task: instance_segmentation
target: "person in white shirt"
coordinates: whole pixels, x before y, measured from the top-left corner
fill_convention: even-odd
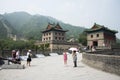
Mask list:
[[[20,56],[20,52],[21,51],[17,50],[16,55],[16,61],[17,61],[21,64]]]
[[[77,67],[77,56],[76,51],[73,51],[72,54],[73,59],[74,67]]]

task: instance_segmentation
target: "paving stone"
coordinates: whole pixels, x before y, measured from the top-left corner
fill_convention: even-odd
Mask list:
[[[109,73],[99,70],[92,68],[86,65],[81,62],[82,57],[80,53],[80,55],[78,55],[78,62],[77,60],[78,65],[77,67],[73,67],[73,63],[72,56],[71,54],[69,55],[68,56],[68,60],[67,65],[64,65],[63,55],[55,56],[53,57],[49,56],[42,58],[38,58],[32,59],[31,64],[31,66],[26,66],[26,68],[24,69],[4,69],[0,70],[0,80],[120,80],[120,76],[118,76],[114,74]],[[26,61],[22,61],[21,64],[26,64]]]

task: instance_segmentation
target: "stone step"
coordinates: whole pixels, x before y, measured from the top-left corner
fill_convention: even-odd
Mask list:
[[[25,65],[15,64],[11,64],[9,65],[2,65],[1,68],[4,69],[25,69]]]

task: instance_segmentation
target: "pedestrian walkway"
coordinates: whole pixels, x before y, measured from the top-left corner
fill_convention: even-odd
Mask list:
[[[78,67],[74,68],[73,65],[72,60],[72,56],[70,55],[68,55],[68,64],[66,65],[64,65],[63,56],[61,55],[51,56],[47,57],[39,58],[32,59],[31,67],[27,67],[24,69],[4,69],[0,70],[0,80],[120,80],[120,76],[119,76],[109,73],[104,72],[90,67],[86,65],[81,62],[81,55],[82,54],[78,55]],[[27,62],[22,62],[22,64],[24,64]]]

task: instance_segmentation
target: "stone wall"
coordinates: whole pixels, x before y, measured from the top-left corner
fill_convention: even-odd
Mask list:
[[[83,62],[88,65],[95,68],[108,72],[118,74],[116,75],[120,75],[120,56],[110,55],[105,55],[97,54],[83,53],[82,58],[82,62]]]
[[[92,54],[97,54],[110,55],[116,55],[120,56],[120,48],[116,49],[111,49],[108,47],[104,47],[102,48],[101,46],[101,50],[99,50],[100,48],[98,50],[98,47],[96,47],[96,51],[93,51],[89,50],[85,52]]]
[[[93,32],[95,33],[91,33],[87,34],[87,43],[89,46],[93,45],[93,41],[97,41],[98,42],[98,46],[103,46],[104,40],[104,33],[102,32]],[[99,35],[99,37],[96,36]],[[91,36],[92,34],[92,38]]]

